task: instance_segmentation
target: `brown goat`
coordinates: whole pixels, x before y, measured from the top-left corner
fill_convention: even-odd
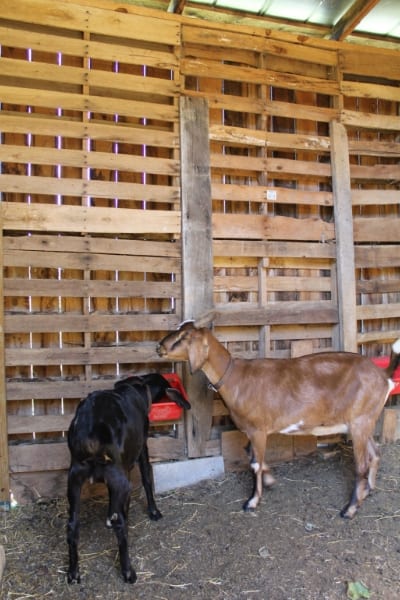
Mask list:
[[[191,373],[202,370],[214,388],[219,391],[237,427],[246,434],[251,444],[252,456],[250,465],[254,473],[254,488],[252,494],[242,507],[247,511],[254,510],[260,501],[263,484],[269,487],[275,481],[265,460],[267,436],[273,433],[326,435],[333,433],[349,433],[352,439],[356,476],[354,489],[350,501],[341,512],[341,517],[352,518],[374,486],[379,462],[379,453],[373,438],[376,423],[394,383],[390,379],[400,360],[400,339],[393,344],[390,365],[386,370],[378,368],[369,358],[351,352],[323,352],[290,359],[233,359],[229,352],[204,325],[210,324],[210,317],[204,317],[197,321],[186,321],[179,326],[178,330],[170,333],[159,343],[157,350],[161,357],[174,361],[189,361]]]

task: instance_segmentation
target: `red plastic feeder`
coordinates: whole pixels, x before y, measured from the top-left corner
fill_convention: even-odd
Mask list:
[[[392,377],[393,382],[395,383],[395,387],[391,391],[390,395],[400,394],[400,365],[395,371]],[[371,359],[374,363],[374,364],[383,369],[385,369],[389,364],[389,356],[383,356],[381,357],[375,357]]]
[[[179,406],[174,402],[171,402],[165,395],[164,398],[159,402],[152,404],[152,406],[149,415],[150,422],[177,421],[181,419],[183,408]],[[178,375],[174,373],[162,373],[163,377],[168,380],[170,386],[178,390],[187,401],[188,399],[186,392]]]

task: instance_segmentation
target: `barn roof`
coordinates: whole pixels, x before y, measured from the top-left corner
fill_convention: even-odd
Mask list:
[[[134,4],[163,10],[205,20],[257,26],[305,34],[321,38],[398,48],[400,43],[400,0],[232,0],[122,0]]]

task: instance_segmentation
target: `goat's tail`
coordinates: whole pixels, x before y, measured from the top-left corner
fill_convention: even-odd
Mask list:
[[[385,370],[388,378],[391,378],[396,370],[400,363],[400,338],[392,344],[390,359],[388,367]]]
[[[91,456],[94,461],[99,461],[103,463],[111,462],[116,463],[120,462],[120,457],[115,445],[110,429],[106,423],[98,423],[93,428],[90,434],[85,441],[85,446],[87,453]]]

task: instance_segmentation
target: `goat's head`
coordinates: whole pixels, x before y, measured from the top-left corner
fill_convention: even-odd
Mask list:
[[[131,376],[122,380],[117,381],[114,385],[114,387],[117,391],[127,387],[133,387],[138,390],[142,389],[146,389],[149,395],[150,393],[151,403],[156,403],[163,399],[165,395],[169,400],[186,409],[190,409],[191,408],[190,404],[182,395],[180,391],[170,386],[169,381],[159,373],[153,372],[147,374]]]
[[[185,321],[181,323],[177,330],[169,333],[161,340],[157,347],[157,351],[160,357],[167,358],[173,361],[188,361],[190,369],[192,374],[201,368],[208,358],[209,345],[208,340],[208,330],[204,326],[212,321],[213,315],[208,314],[195,321]]]

